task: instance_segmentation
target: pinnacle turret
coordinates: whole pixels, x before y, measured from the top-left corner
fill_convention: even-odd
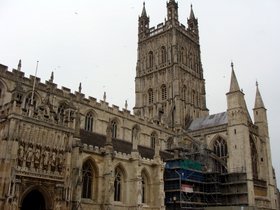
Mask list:
[[[232,71],[231,78],[230,88],[229,92],[241,91],[240,90],[239,85],[235,74],[233,62],[231,64]]]
[[[254,108],[256,109],[257,108],[265,108],[261,95],[259,90],[258,83],[257,81],[256,84],[256,91],[255,104]]]
[[[195,19],[195,14],[194,16],[193,7],[191,3],[191,9],[190,13],[189,20]]]
[[[141,17],[147,17],[146,9],[145,6],[145,2],[143,2],[143,7],[141,15]]]

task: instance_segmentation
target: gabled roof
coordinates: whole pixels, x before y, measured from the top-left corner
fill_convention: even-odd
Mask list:
[[[222,112],[222,113],[215,114],[204,117],[198,118],[192,121],[190,125],[187,129],[189,131],[194,131],[207,128],[213,127],[226,124],[228,123],[227,117],[227,113],[226,112]]]

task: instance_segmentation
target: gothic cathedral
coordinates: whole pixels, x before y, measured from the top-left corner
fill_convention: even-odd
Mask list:
[[[168,0],[166,21],[150,28],[150,20],[144,4],[143,9],[138,21],[138,44],[135,86],[135,106],[132,114],[126,107],[122,109],[115,105],[110,106],[105,97],[99,101],[92,97],[85,98],[80,85],[77,91],[72,92],[66,87],[58,88],[53,73],[45,83],[35,76],[25,77],[20,60],[17,68],[9,71],[7,66],[0,64],[0,210],[141,210],[185,209],[228,210],[232,209],[253,210],[279,210],[275,173],[272,165],[266,109],[257,84],[253,120],[249,114],[243,92],[239,87],[238,81],[232,64],[226,111],[210,115],[206,105],[205,83],[201,59],[198,21],[191,6],[187,27],[178,21],[178,4],[173,0]]]

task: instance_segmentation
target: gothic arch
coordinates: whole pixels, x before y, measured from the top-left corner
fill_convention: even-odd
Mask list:
[[[170,150],[170,148],[171,150],[174,143],[174,138],[173,137],[169,137],[167,140],[166,145],[166,149]]]
[[[81,196],[82,198],[86,198],[94,200],[97,200],[98,192],[98,173],[99,173],[97,165],[95,161],[95,160],[90,157],[88,157],[83,161],[82,170],[82,192]]]
[[[86,131],[90,131],[90,132],[94,131],[97,115],[95,111],[91,109],[89,110],[85,113],[84,122],[84,128]]]
[[[150,136],[150,147],[154,149],[155,149],[155,147],[158,143],[158,135],[156,131],[153,131]]]
[[[51,195],[45,187],[40,185],[34,185],[29,187],[23,192],[23,193],[20,199],[19,206],[20,204],[19,209],[21,209],[25,198],[33,191],[37,191],[43,196],[45,203],[45,210],[53,210],[54,201],[52,196]]]
[[[151,180],[150,176],[151,177],[149,173],[146,168],[143,168],[141,172],[141,199],[142,203],[149,204],[150,202],[151,189],[150,188],[151,184]]]
[[[32,91],[30,91],[26,93],[24,97],[23,104],[23,108],[28,109],[28,108],[31,104],[32,96]],[[38,107],[41,103],[42,99],[41,101],[41,97],[37,91],[34,91],[33,96],[33,102],[34,108]]]
[[[227,171],[227,166],[228,150],[227,143],[225,139],[220,135],[216,135],[211,142],[210,147],[212,149],[213,153],[211,156],[213,158],[214,166],[214,170],[221,173],[226,173]]]
[[[258,179],[258,153],[256,145],[254,138],[253,138],[251,134],[250,137],[250,146],[251,160],[252,170],[252,174],[254,179]]]
[[[125,203],[126,203],[126,196],[127,188],[126,183],[127,177],[127,173],[125,169],[121,163],[118,163],[114,169],[114,201]]]
[[[111,124],[112,134],[112,138],[118,138],[120,131],[120,120],[116,117],[114,117],[114,118],[110,120]]]

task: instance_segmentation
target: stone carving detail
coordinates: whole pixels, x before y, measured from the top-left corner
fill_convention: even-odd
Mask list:
[[[51,172],[61,174],[64,172],[65,164],[64,166],[65,160],[64,151],[62,150],[52,149],[47,146],[43,147],[39,145],[34,145],[30,143],[26,144],[24,142],[20,142],[19,144],[18,153],[18,160],[17,158],[18,167],[22,168],[26,170],[26,169],[44,172]]]

